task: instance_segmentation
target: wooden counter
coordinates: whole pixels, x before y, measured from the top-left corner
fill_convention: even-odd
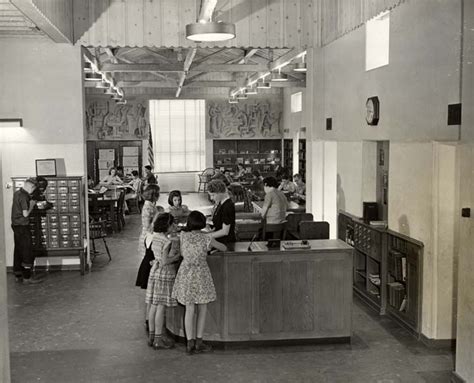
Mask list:
[[[267,249],[264,241],[252,244],[253,251],[248,251],[249,242],[237,242],[227,252],[210,255],[208,261],[217,292],[217,300],[208,306],[205,340],[222,342],[293,340],[301,339],[326,339],[330,338],[349,341],[351,334],[352,279],[352,247],[339,240],[310,240],[311,249],[299,250]],[[167,312],[167,327],[175,335],[184,336],[183,325],[184,308],[180,306]]]

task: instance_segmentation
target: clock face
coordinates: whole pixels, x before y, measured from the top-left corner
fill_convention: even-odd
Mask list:
[[[378,97],[372,97],[367,99],[366,104],[366,121],[368,125],[377,125],[377,124],[379,120],[379,102]]]

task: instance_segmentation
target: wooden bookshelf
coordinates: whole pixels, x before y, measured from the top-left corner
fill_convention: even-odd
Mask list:
[[[241,162],[249,174],[254,170],[258,170],[264,176],[271,176],[275,175],[277,167],[281,166],[282,162],[282,140],[264,139],[259,140],[214,140],[213,145],[213,161],[214,167],[226,171],[235,172],[237,164]]]
[[[386,282],[387,286],[387,313],[391,316],[417,333],[420,333],[421,317],[421,289],[422,263],[423,243],[387,229],[387,278]]]
[[[421,288],[423,243],[393,231],[372,226],[359,218],[345,212],[340,211],[338,217],[338,238],[344,241],[355,248],[353,268],[354,291],[363,301],[376,310],[382,315],[387,314],[416,334],[420,334],[421,314]]]
[[[300,139],[299,142],[299,151],[298,155],[299,167],[299,174],[301,174],[303,178],[303,180],[306,180],[306,140],[304,139]]]
[[[293,170],[293,139],[284,139],[283,142],[283,166],[285,169],[289,169],[289,170],[292,174]]]

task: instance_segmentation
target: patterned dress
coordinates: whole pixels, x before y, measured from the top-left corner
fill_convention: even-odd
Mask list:
[[[167,264],[167,257],[179,253],[179,242],[169,240],[164,233],[154,233],[152,248],[155,258],[155,262],[152,267],[148,281],[146,296],[146,303],[157,305],[162,305],[170,307],[177,306],[177,300],[171,297],[177,269],[177,262]]]
[[[156,206],[153,202],[149,201],[145,201],[142,210],[141,219],[142,217],[142,230],[141,234],[139,238],[138,247],[138,254],[142,259],[145,255],[145,247],[143,246],[146,235],[150,233],[153,234],[153,220],[157,212],[160,213],[165,210],[160,206]]]
[[[190,232],[182,232],[180,241],[183,260],[179,268],[174,285],[172,296],[178,300],[181,304],[206,304],[216,300],[216,293],[212,277],[206,259],[207,253],[211,241],[211,237],[199,231],[194,231]]]

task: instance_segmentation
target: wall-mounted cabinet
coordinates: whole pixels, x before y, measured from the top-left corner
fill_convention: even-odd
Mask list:
[[[267,140],[214,140],[213,145],[213,163],[215,168],[219,168],[224,171],[227,170],[231,172],[235,172],[238,163],[243,165],[249,174],[254,170],[258,170],[264,176],[275,175],[276,171],[282,164],[282,140],[278,139],[277,140],[269,139]]]

